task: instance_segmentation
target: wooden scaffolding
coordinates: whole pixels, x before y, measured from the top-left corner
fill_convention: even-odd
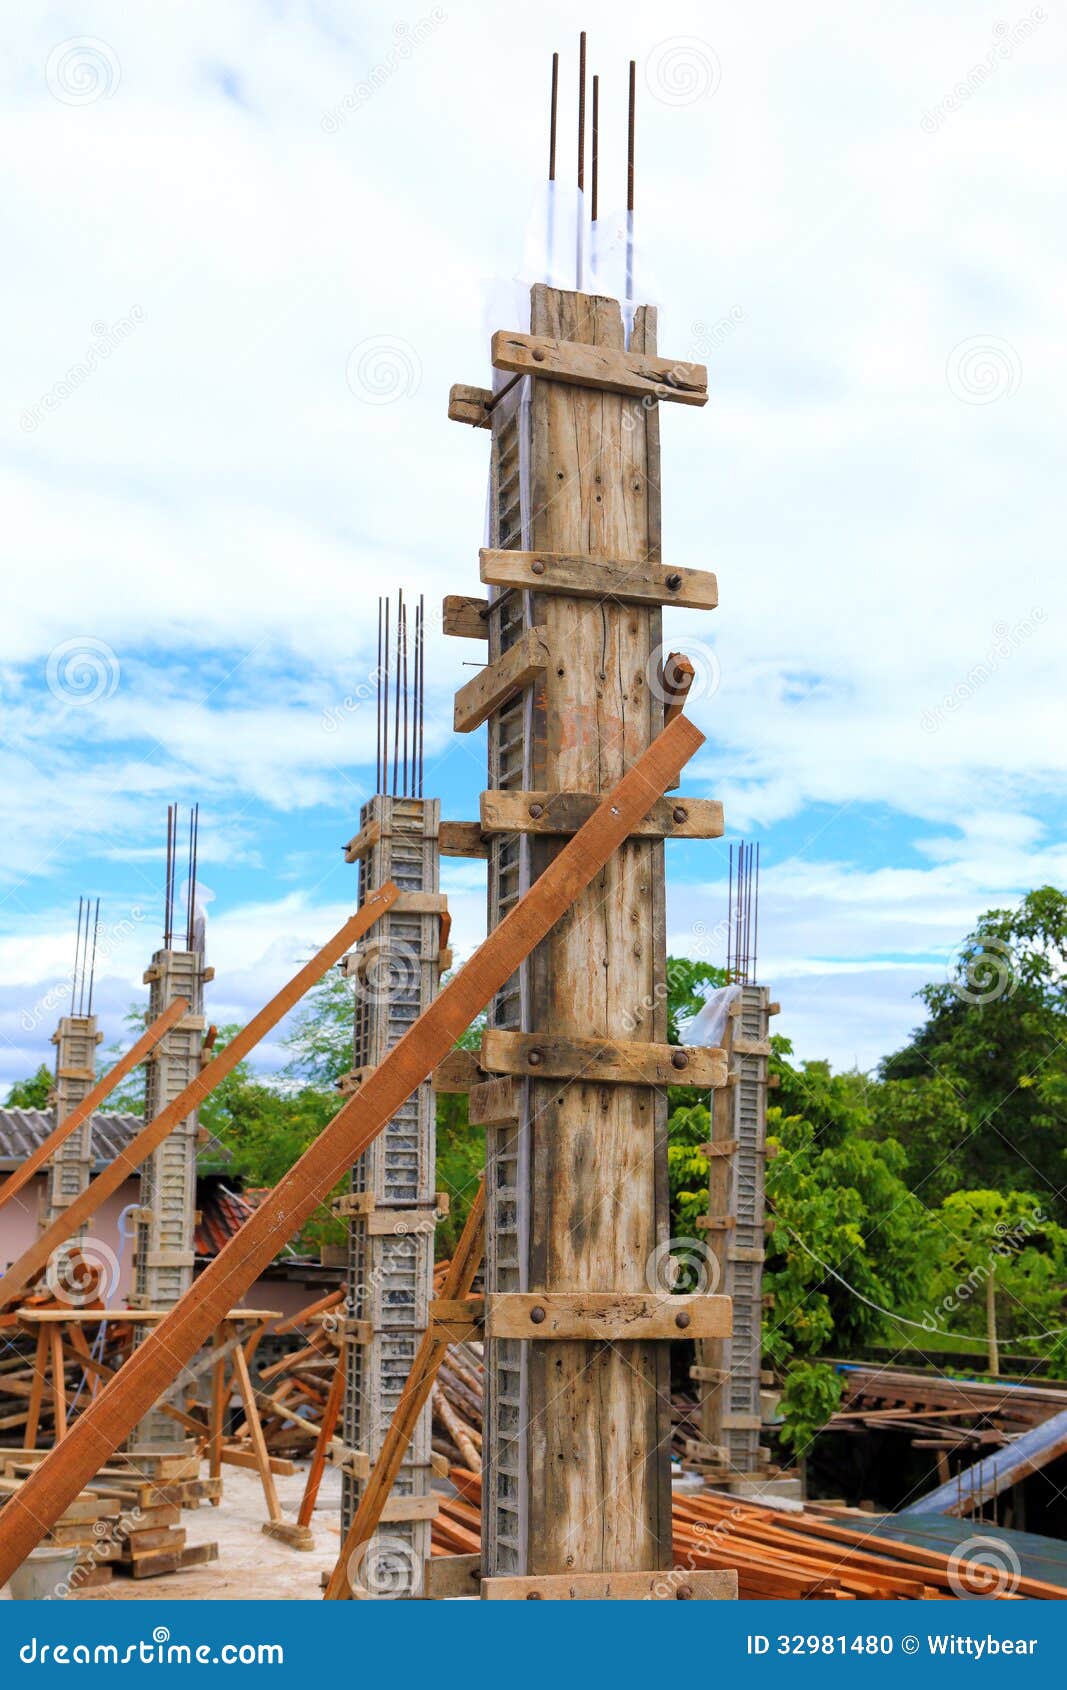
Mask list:
[[[469,1111],[487,1127],[487,1395],[484,1435],[483,1596],[535,1594],[541,1575],[593,1578],[600,1595],[629,1595],[627,1578],[671,1565],[668,1338],[725,1331],[729,1311],[722,1298],[703,1298],[694,1315],[673,1315],[655,1269],[669,1238],[665,1091],[668,1080],[720,1086],[727,1078],[722,1054],[667,1045],[663,840],[675,833],[712,838],[722,833],[721,805],[681,797],[660,800],[565,917],[493,998]],[[494,390],[453,388],[450,416],[491,430],[490,543],[480,560],[488,601],[446,601],[446,631],[487,636],[488,666],[456,695],[455,728],[462,733],[489,722],[488,788],[482,802],[481,833],[489,839],[489,927],[501,921],[599,800],[674,714],[677,667],[662,645],[661,606],[710,608],[717,602],[714,576],[661,563],[659,401],[706,402],[706,371],[656,357],[656,310],[637,308],[628,348],[619,301],[537,285],[531,291],[529,332],[493,336]]]
[[[350,1191],[339,1205],[348,1222],[348,1293],[345,1332],[345,1385],[342,1415],[342,1532],[351,1525],[429,1321],[438,1198],[435,1194],[435,1099],[428,1078],[419,1085],[352,1169]],[[438,844],[440,805],[437,799],[379,793],[362,809],[360,832],[346,850],[346,860],[359,862],[359,904],[390,879],[400,890],[397,900],[342,966],[355,989],[354,1068],[339,1089],[351,1096],[436,998],[441,970],[449,966],[447,902],[439,889]],[[383,1528],[361,1551],[381,1566],[363,1585],[369,1595],[381,1590],[413,1597],[420,1595],[436,1501],[431,1492],[430,1412],[428,1406],[419,1417],[382,1519]]]

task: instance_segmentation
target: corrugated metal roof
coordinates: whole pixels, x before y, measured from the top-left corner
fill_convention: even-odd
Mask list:
[[[55,1129],[55,1110],[40,1110],[7,1108],[0,1110],[0,1165],[10,1169],[18,1167],[43,1140]],[[91,1118],[94,1161],[102,1164],[112,1161],[128,1144],[145,1123],[142,1117],[125,1113],[95,1112]]]

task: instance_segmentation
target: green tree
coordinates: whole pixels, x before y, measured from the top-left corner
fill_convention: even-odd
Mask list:
[[[1044,1213],[1036,1194],[966,1189],[952,1193],[933,1216],[936,1265],[928,1292],[929,1306],[922,1323],[931,1331],[931,1346],[937,1347],[936,1333],[969,1334],[990,1348],[990,1370],[997,1371],[999,1346],[1006,1343],[1046,1359],[1067,1359],[1063,1289],[1067,1274],[1067,1232]]]
[[[33,1075],[26,1079],[14,1082],[10,1088],[7,1099],[6,1107],[32,1110],[38,1110],[47,1108],[54,1084],[54,1075],[47,1065],[42,1063]]]
[[[986,911],[962,946],[948,980],[927,986],[919,994],[929,1014],[907,1045],[884,1062],[880,1073],[890,1085],[876,1098],[875,1131],[899,1135],[908,1152],[910,1181],[933,1206],[959,1187],[1024,1191],[1036,1185],[1057,1221],[1067,1222],[1067,909],[1067,896],[1049,885],[1030,892],[1017,908]],[[946,1101],[948,1087],[954,1094],[946,1132],[937,1135],[937,1113]],[[892,1089],[902,1081],[908,1090]]]

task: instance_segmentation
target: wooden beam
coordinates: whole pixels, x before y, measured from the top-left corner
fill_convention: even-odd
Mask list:
[[[448,1341],[429,1328],[422,1337],[375,1464],[359,1502],[325,1592],[326,1600],[349,1600],[354,1596],[349,1572],[358,1565],[358,1550],[370,1540],[381,1520],[385,1506],[448,1347]],[[482,1179],[445,1277],[442,1298],[452,1301],[466,1298],[483,1259],[485,1228],[485,1187]]]
[[[731,1299],[707,1294],[580,1292],[582,1293],[491,1293],[485,1299],[485,1332],[488,1339],[560,1340],[567,1339],[618,1342],[728,1337],[731,1329]]]
[[[456,1047],[432,1070],[431,1079],[432,1089],[438,1093],[449,1094],[466,1093],[486,1078],[475,1052]]]
[[[77,1419],[62,1444],[51,1451],[0,1513],[0,1585],[4,1584],[87,1481],[167,1387],[174,1374],[200,1348],[231,1305],[263,1271],[279,1249],[299,1228],[522,962],[594,879],[634,825],[704,741],[704,736],[683,717],[658,736],[606,798],[589,823],[561,851],[416,1022],[391,1049],[358,1094],[344,1105],[159,1326],[152,1330],[111,1381]],[[380,913],[381,893],[360,911],[369,924]]]
[[[481,1576],[481,1553],[434,1555],[425,1562],[423,1589],[424,1598],[432,1600],[478,1596]]]
[[[369,854],[381,838],[382,829],[380,820],[374,817],[360,831],[344,848],[344,858],[347,863],[359,861]]]
[[[471,1126],[500,1126],[513,1123],[518,1119],[519,1099],[515,1080],[509,1076],[478,1083],[470,1088],[468,1099],[468,1119]]]
[[[669,360],[644,353],[620,351],[610,347],[500,330],[492,335],[491,358],[495,368],[648,400],[668,400],[701,407],[707,403],[707,371],[704,365]]]
[[[146,1125],[94,1180],[22,1254],[0,1281],[0,1306],[9,1307],[47,1264],[52,1252],[74,1235],[186,1117],[190,1115],[215,1088],[343,954],[367,932],[400,894],[393,882],[370,894],[362,907],[296,975],[166,1107]]]
[[[737,1599],[738,1575],[734,1570],[692,1570],[677,1568],[671,1571],[650,1572],[570,1574],[486,1578],[481,1581],[481,1598],[493,1600],[733,1600]]]
[[[488,408],[493,398],[491,390],[459,383],[452,385],[449,392],[448,419],[485,429],[491,427],[491,413]]]
[[[483,598],[454,595],[445,595],[442,606],[443,632],[448,636],[484,640],[488,640],[488,629],[489,601]]]
[[[576,832],[594,810],[599,799],[597,794],[580,792],[514,791],[491,789],[480,795],[481,831],[486,835],[517,833],[564,835]],[[724,832],[723,807],[721,801],[678,796],[659,801],[634,829],[634,837],[655,839],[680,838],[719,838]]]
[[[483,549],[479,552],[481,581],[498,587],[554,592],[582,598],[613,599],[624,604],[669,605],[693,609],[713,610],[718,604],[717,581],[713,573],[640,560],[607,558],[599,556]]]
[[[694,663],[684,654],[671,652],[661,668],[660,683],[661,695],[664,700],[664,725],[669,725],[682,711],[695,677]]]
[[[728,1071],[727,1053],[716,1047],[691,1047],[551,1035],[513,1033],[501,1030],[487,1030],[482,1036],[480,1063],[485,1072],[601,1083],[662,1086],[680,1084],[714,1089],[725,1085]]]
[[[454,730],[458,733],[467,733],[475,730],[515,694],[543,676],[549,657],[547,642],[543,627],[529,628],[497,661],[487,665],[458,691],[455,698],[454,713]]]
[[[160,1040],[189,1010],[187,999],[179,997],[175,999],[93,1088],[11,1174],[0,1189],[0,1208],[23,1188],[55,1153],[65,1141],[106,1099],[120,1082],[143,1061]]]
[[[481,859],[488,858],[488,843],[482,838],[480,822],[468,822],[442,821],[439,826],[438,846],[441,856]]]

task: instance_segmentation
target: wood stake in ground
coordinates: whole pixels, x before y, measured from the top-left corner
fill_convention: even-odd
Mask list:
[[[433,1325],[424,1334],[376,1462],[365,1487],[324,1596],[328,1600],[351,1600],[354,1582],[358,1585],[357,1552],[372,1538],[401,1467],[420,1414],[430,1394],[439,1369],[449,1347],[449,1339],[436,1335]],[[483,1177],[444,1282],[441,1298],[458,1299],[467,1297],[480,1265],[484,1251],[485,1223],[485,1190]]]
[[[182,1120],[194,1111],[225,1076],[244,1058],[341,956],[345,954],[398,898],[400,890],[391,882],[369,895],[363,906],[293,978],[233,1039],[169,1105],[156,1115],[18,1259],[0,1281],[0,1308],[11,1307],[46,1265],[53,1252],[77,1232]]]
[[[144,1341],[0,1513],[0,1584],[4,1583],[206,1339],[235,1300],[248,1288],[469,1025],[588,885],[705,739],[685,717],[680,717],[655,740],[572,839],[362,1085],[168,1315]]]
[[[186,1014],[189,1007],[187,1000],[179,997],[148,1027],[131,1047],[12,1174],[0,1189],[0,1209],[21,1190],[67,1139],[106,1099],[123,1079],[144,1060],[167,1031]]]

